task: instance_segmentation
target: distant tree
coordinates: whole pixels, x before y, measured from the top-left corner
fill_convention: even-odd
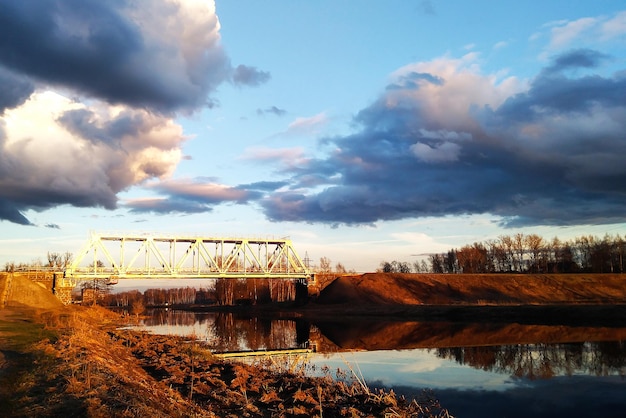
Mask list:
[[[138,299],[134,299],[131,303],[131,307],[130,312],[138,317],[141,314],[145,311],[145,306],[143,300],[140,298],[136,298]]]
[[[62,267],[67,267],[72,263],[73,259],[73,255],[71,252],[67,251],[63,254],[62,259]]]
[[[398,265],[398,272],[401,273],[411,273],[411,268],[408,262],[399,262]]]
[[[328,258],[324,256],[320,258],[319,273],[326,274],[332,272],[332,261]]]
[[[542,237],[536,234],[525,235],[525,245],[530,255],[529,266],[528,271],[536,273],[543,269],[545,265],[545,263],[541,256],[542,256],[544,248],[544,241]]]
[[[504,257],[503,262],[505,270],[503,271],[509,271],[509,272],[513,271],[516,265],[514,249],[514,244],[513,239],[509,236],[500,236],[499,239],[503,256]]]
[[[59,253],[53,252],[48,252],[47,254],[47,258],[48,262],[47,263],[47,267],[53,268],[61,265],[61,256]]]
[[[347,271],[345,267],[342,263],[338,262],[335,266],[335,272],[341,274],[345,274]]]
[[[480,243],[474,243],[472,246],[466,245],[456,252],[456,255],[459,267],[463,273],[485,273],[489,271],[487,252],[486,248]]]
[[[385,273],[389,273],[393,272],[393,267],[391,263],[387,261],[382,261],[379,268],[379,271]]]
[[[432,254],[431,256],[430,254],[431,271],[434,273],[444,273],[444,260],[442,255],[438,254]]]
[[[458,267],[457,252],[453,249],[448,251],[445,258],[444,267],[445,271],[449,273],[455,273],[458,271]]]
[[[80,285],[83,296],[83,300],[87,299],[95,305],[100,300],[106,297],[110,292],[110,286],[107,285],[107,279],[96,279],[84,281]]]

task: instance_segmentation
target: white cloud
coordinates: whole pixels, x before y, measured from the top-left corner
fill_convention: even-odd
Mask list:
[[[288,125],[287,132],[289,134],[306,134],[317,133],[321,126],[325,125],[328,121],[327,115],[323,112],[318,114],[311,117],[298,117],[292,122]]]
[[[495,44],[494,43],[493,49],[496,50],[502,49],[508,46],[509,43],[505,41],[500,41]]]
[[[550,47],[554,49],[561,48],[570,44],[576,39],[582,36],[587,31],[597,24],[597,19],[593,18],[582,18],[577,20],[568,22],[564,24],[551,28],[552,37],[550,43]]]
[[[168,177],[181,159],[180,145],[185,139],[181,127],[168,118],[121,106],[111,106],[101,102],[92,102],[90,107],[50,91],[34,93],[22,106],[5,111],[0,120],[4,136],[0,141],[0,188],[5,196],[24,206],[46,207],[59,203],[67,203],[81,206],[94,205],[112,208],[116,203],[116,193],[152,177]]]
[[[422,128],[431,131],[444,130],[473,133],[478,127],[469,109],[487,106],[497,108],[508,98],[524,89],[525,83],[514,77],[501,78],[494,74],[485,76],[481,71],[477,63],[478,54],[470,53],[459,59],[443,56],[430,61],[411,64],[401,68],[393,74],[394,79],[413,73],[421,73],[433,75],[442,80],[441,84],[425,83],[421,84],[419,89],[405,90],[398,90],[387,95],[386,99],[391,107],[405,102],[418,103],[422,121],[429,121]],[[423,152],[429,151],[422,147],[418,147]],[[448,151],[456,148],[452,146]]]
[[[245,149],[244,153],[238,158],[243,160],[264,162],[273,163],[278,163],[283,166],[288,167],[302,167],[308,163],[309,159],[305,154],[304,149],[300,147],[288,148],[251,147]]]
[[[601,35],[604,40],[612,39],[620,36],[626,34],[626,11],[622,11],[617,14],[612,18],[602,23],[600,30],[601,30]]]

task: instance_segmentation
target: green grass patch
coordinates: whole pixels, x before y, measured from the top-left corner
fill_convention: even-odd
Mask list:
[[[53,340],[56,336],[56,332],[45,328],[44,325],[36,320],[33,312],[25,309],[13,309],[2,313],[0,317],[0,350],[4,351],[8,350],[20,352],[26,352],[35,343],[44,339]]]

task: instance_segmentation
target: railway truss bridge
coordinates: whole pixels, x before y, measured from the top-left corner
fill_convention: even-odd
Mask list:
[[[66,286],[76,285],[78,281],[93,279],[105,279],[111,284],[117,283],[119,279],[166,279],[221,278],[242,279],[251,278],[286,279],[298,280],[305,284],[315,279],[309,268],[298,255],[290,239],[283,238],[279,239],[237,238],[199,236],[166,236],[143,234],[110,234],[92,233],[88,242],[76,256],[73,262],[65,270],[63,280]]]

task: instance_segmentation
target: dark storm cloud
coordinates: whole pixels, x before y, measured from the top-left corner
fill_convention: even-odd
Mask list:
[[[412,72],[399,78],[398,83],[389,85],[387,88],[390,89],[418,89],[421,83],[425,82],[436,85],[443,85],[443,79],[439,77],[432,74]]]
[[[0,65],[0,115],[6,110],[20,105],[31,95],[34,90],[34,85],[27,78],[16,75],[8,71]]]
[[[530,121],[543,118],[546,112],[556,115],[563,113],[582,112],[589,112],[596,106],[611,108],[624,106],[626,102],[626,76],[616,76],[612,78],[606,78],[595,75],[574,79],[568,78],[562,75],[542,74],[534,82],[528,92],[514,96],[494,113],[510,121]]]
[[[258,181],[260,182],[251,183],[237,186],[237,189],[247,190],[262,191],[268,192],[269,191],[274,191],[283,187],[287,186],[289,183],[285,181]]]
[[[27,210],[39,211],[66,204],[79,207],[117,208],[117,193],[150,179],[169,177],[181,158],[182,128],[173,119],[177,113],[187,113],[215,103],[213,95],[218,85],[226,82],[254,86],[268,81],[270,74],[243,64],[234,69],[220,44],[219,22],[212,2],[154,0],[146,4],[132,0],[0,1],[0,219],[27,225],[31,222],[22,214]],[[205,202],[193,209],[193,197],[180,196],[181,202],[192,210],[206,210]],[[10,112],[10,119],[3,119]]]
[[[262,84],[268,81],[271,77],[270,72],[261,71],[253,67],[242,65],[240,65],[235,68],[232,77],[234,84],[239,85],[257,86]]]
[[[0,220],[5,220],[22,225],[33,225],[20,211],[21,208],[14,203],[9,200],[3,199],[0,196]]]
[[[624,76],[603,77],[598,75],[571,78],[543,70],[525,92],[512,96],[501,105],[493,109],[479,100],[483,91],[457,73],[443,78],[436,74],[431,77],[420,75],[419,80],[443,80],[438,84],[430,84],[431,91],[419,93],[411,84],[400,90],[397,83],[378,100],[356,116],[358,132],[350,136],[328,139],[337,149],[327,158],[314,160],[292,172],[291,184],[298,185],[301,178],[312,177],[327,180],[323,190],[302,188],[274,193],[262,201],[267,215],[272,220],[282,220],[353,224],[415,217],[469,214],[491,214],[500,216],[503,224],[510,226],[546,224],[565,225],[586,223],[597,224],[623,221],[626,208],[626,135],[626,80]],[[475,94],[475,101],[460,113],[454,109],[441,109],[434,101],[451,94],[451,103]],[[573,68],[575,52],[570,60],[557,58],[561,67]],[[457,90],[445,90],[452,85]],[[587,57],[595,55],[585,51]]]
[[[600,65],[602,61],[607,60],[609,56],[598,51],[587,49],[577,49],[561,54],[555,58],[553,64],[546,69],[546,71],[551,72],[560,71],[568,69],[585,68],[594,68]]]
[[[288,112],[285,110],[279,108],[275,106],[271,106],[265,109],[257,109],[257,114],[260,115],[264,115],[269,113],[278,116],[283,116]]]
[[[177,28],[170,28],[147,14],[136,13],[133,20],[128,12],[134,5],[131,1],[67,0],[63,1],[16,1],[0,2],[0,62],[8,71],[27,76],[44,84],[67,86],[80,93],[101,98],[112,103],[120,103],[167,112],[182,109],[191,109],[212,102],[208,96],[217,85],[228,78],[230,70],[227,58],[214,39],[200,40],[206,47],[194,52],[181,53],[175,48],[176,42],[185,43]],[[217,29],[217,17],[211,15],[206,21],[198,23],[198,28],[207,33]],[[177,9],[168,3],[152,4],[140,7],[160,8],[165,16],[177,13]],[[148,34],[147,27],[156,25],[163,36],[158,39]]]
[[[67,130],[76,135],[94,142],[103,142],[111,144],[118,143],[123,137],[137,135],[144,124],[140,115],[129,112],[123,112],[114,119],[107,121],[103,124],[95,122],[96,117],[95,113],[87,109],[77,109],[65,112],[58,120]]]

